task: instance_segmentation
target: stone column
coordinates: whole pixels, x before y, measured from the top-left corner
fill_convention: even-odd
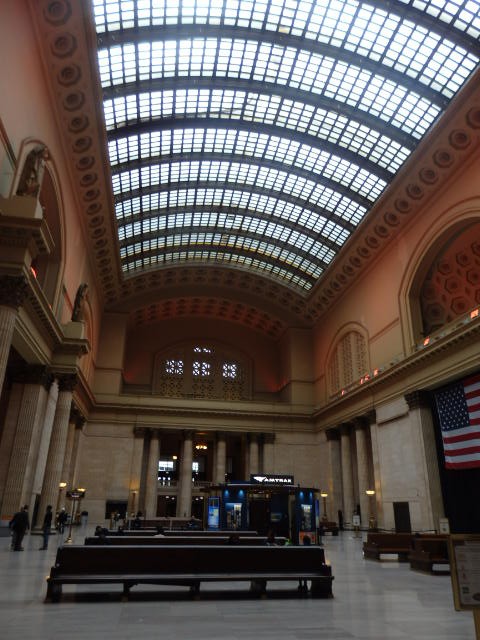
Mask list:
[[[327,490],[328,496],[326,500],[327,506],[327,513],[329,521],[338,521],[338,509],[344,513],[341,462],[340,437],[340,433],[338,429],[328,429],[326,432],[329,466],[329,480]]]
[[[23,394],[24,388],[23,384],[14,383],[11,387],[8,399],[8,404],[3,427],[2,436],[0,442],[0,508],[2,502],[13,446],[15,435]]]
[[[32,491],[34,472],[38,456],[38,450],[47,400],[47,390],[50,385],[51,378],[45,367],[30,367],[24,373],[25,384],[9,466],[5,486],[1,520],[13,515],[23,504],[28,504]]]
[[[160,442],[159,433],[152,429],[150,436],[146,481],[145,502],[145,518],[155,518],[157,515],[158,489],[158,465],[160,454]]]
[[[27,282],[24,276],[14,276],[2,275],[0,278],[0,397],[2,392],[6,369],[12,341],[16,319],[18,314],[18,308],[22,305],[27,293]]]
[[[71,473],[72,455],[74,446],[76,423],[80,415],[76,407],[72,405],[70,410],[68,428],[64,456],[61,473],[60,482],[65,482],[67,486],[71,477]],[[66,498],[65,493],[70,487],[66,486],[64,490],[60,491],[58,502],[58,510],[65,506]]]
[[[58,397],[58,380],[54,379],[50,386],[46,408],[43,420],[43,426],[41,431],[36,465],[32,488],[32,492],[28,502],[33,507],[37,498],[41,493],[44,476],[47,462],[47,458],[50,442]],[[38,522],[43,518],[43,512],[40,504],[37,515],[36,522],[31,522],[32,526],[38,526]]]
[[[69,488],[77,488],[79,480],[79,474],[80,460],[82,451],[83,439],[83,427],[85,423],[85,419],[79,411],[75,419],[75,426],[71,456],[71,460],[69,474],[69,478],[67,482]],[[88,490],[88,486],[84,488]]]
[[[134,437],[132,455],[129,487],[130,491],[128,506],[129,513],[134,517],[139,510],[141,510],[140,503],[140,491],[142,475],[144,441],[146,429],[139,427],[134,427],[133,433]]]
[[[225,433],[219,432],[217,433],[216,450],[216,454],[215,456],[216,464],[214,481],[217,485],[225,482],[226,466],[226,440]]]
[[[266,474],[273,474],[275,469],[274,460],[274,448],[275,434],[271,433],[265,433],[263,441],[263,463],[261,471]]]
[[[444,517],[444,512],[434,428],[432,414],[428,397],[426,393],[420,390],[405,395],[405,399],[408,405],[410,420],[417,426],[419,438],[418,447],[421,468],[418,469],[418,499],[420,503],[418,510],[421,514],[422,522],[412,522],[412,526],[417,529],[430,530],[439,530],[439,519]],[[422,486],[422,479],[425,484]]]
[[[77,379],[76,375],[65,375],[59,377],[59,390],[52,430],[41,494],[38,522],[41,524],[47,505],[51,505],[55,515],[59,498],[59,483],[63,481],[62,474],[70,420],[73,392]]]
[[[349,424],[342,425],[340,430],[341,438],[341,458],[342,480],[343,490],[344,522],[351,525],[354,508],[354,492],[352,466],[351,443],[351,429]]]
[[[368,425],[361,419],[355,420],[355,431],[357,458],[358,488],[359,492],[359,500],[361,516],[361,525],[368,528],[370,513],[370,498],[366,495],[366,490],[374,488],[370,476],[370,458],[368,446],[369,442],[368,433]]]
[[[177,517],[191,517],[192,486],[192,473],[193,451],[193,432],[185,430],[184,434],[183,449],[180,467],[180,480],[177,503]]]
[[[258,474],[260,470],[259,467],[259,447],[258,434],[254,433],[249,433],[249,471],[247,479],[248,481],[251,474]]]

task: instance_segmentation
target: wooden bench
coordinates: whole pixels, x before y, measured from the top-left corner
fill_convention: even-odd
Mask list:
[[[445,575],[450,573],[450,562],[448,552],[448,541],[446,535],[412,537],[412,547],[408,557],[411,569],[417,570],[433,574],[443,574]],[[434,565],[448,565],[448,569],[434,569]]]
[[[178,536],[138,536],[108,536],[102,537],[94,536],[85,538],[85,545],[159,545],[213,545],[230,544],[230,536],[190,536],[186,535]],[[239,536],[235,544],[248,545],[266,545],[267,536]],[[284,545],[287,540],[283,537],[279,537],[275,539],[278,545]]]
[[[319,535],[325,535],[326,533],[330,533],[334,536],[338,536],[339,532],[339,528],[336,522],[331,521],[327,521],[321,520],[319,524]]]
[[[408,561],[408,556],[411,550],[412,544],[412,533],[393,533],[367,532],[367,541],[363,543],[363,553],[365,558],[379,560],[381,559],[381,555],[388,554],[394,554],[398,556],[398,560],[402,562]]]
[[[311,595],[318,597],[332,597],[332,577],[331,566],[326,564],[323,548],[316,546],[257,546],[235,545],[156,545],[66,546],[58,548],[55,565],[51,569],[47,582],[46,602],[56,602],[61,598],[63,584],[123,584],[123,598],[127,600],[132,586],[143,584],[187,586],[192,594],[198,594],[201,582],[228,581],[247,581],[251,583],[250,588],[257,594],[265,594],[267,581],[311,580]]]

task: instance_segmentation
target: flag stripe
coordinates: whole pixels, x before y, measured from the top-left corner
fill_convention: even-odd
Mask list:
[[[480,467],[480,373],[443,388],[434,394],[439,416],[443,442],[446,468],[451,469],[462,469]]]

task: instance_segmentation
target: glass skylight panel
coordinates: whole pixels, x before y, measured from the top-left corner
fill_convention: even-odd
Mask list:
[[[154,132],[142,136],[142,145],[138,135],[120,138],[109,143],[110,162],[114,169],[116,164],[143,159],[155,160],[162,155],[171,156],[173,148],[179,154],[191,153],[195,149],[203,149],[206,154],[223,152],[226,146],[234,159],[235,155],[245,156],[245,147],[252,146],[252,156],[260,161],[266,159],[285,162],[286,170],[293,166],[307,170],[312,174],[327,177],[337,183],[349,187],[360,195],[373,200],[382,192],[386,185],[385,181],[354,164],[337,156],[295,141],[251,132],[220,131],[221,135],[216,137],[212,131],[202,129],[188,132],[176,129],[172,131]],[[383,147],[389,161],[392,151],[387,142]],[[117,175],[113,173],[114,190],[116,193]]]
[[[480,36],[479,1],[398,0],[405,8],[396,13],[394,3],[370,5],[350,0],[194,0],[92,0],[97,32],[113,34],[100,39],[98,58],[100,79],[107,96],[104,104],[115,207],[124,273],[134,275],[136,271],[178,262],[215,260],[257,270],[307,292],[367,212],[366,201],[373,203],[386,188],[389,174],[394,176],[451,99],[479,65],[478,47],[468,46]],[[218,26],[205,37],[191,29],[182,33],[181,25]],[[262,31],[286,35],[285,40],[262,40]],[[222,33],[223,26],[244,28],[235,38]],[[209,120],[230,120],[232,124],[216,129]],[[444,25],[458,29],[456,37],[449,38]],[[139,125],[140,133],[129,132],[129,125]],[[425,12],[429,19],[422,22],[419,12]],[[444,26],[435,31],[435,18]],[[203,78],[196,88],[195,78]]]
[[[326,140],[358,153],[360,148],[342,136],[348,122],[353,129],[359,130],[361,124],[332,111],[327,111],[274,96],[253,93],[222,91],[207,92],[193,89],[175,92],[175,107],[169,103],[158,93],[138,95],[138,102],[146,107],[137,108],[137,96],[127,96],[105,101],[105,113],[107,129],[114,129],[128,124],[159,118],[186,117],[214,117],[222,119],[233,119],[237,116],[245,121],[272,124],[289,129],[303,131],[320,139]],[[381,135],[389,150],[387,159],[380,158],[379,163],[393,173],[399,168],[411,151],[386,135]],[[368,153],[360,154],[368,159]],[[210,111],[206,110],[210,102]],[[148,114],[148,103],[151,110]],[[415,128],[420,129],[420,123]],[[181,111],[182,106],[186,111]]]

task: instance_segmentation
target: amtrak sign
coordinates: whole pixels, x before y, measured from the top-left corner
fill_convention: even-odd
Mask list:
[[[294,477],[291,475],[262,474],[261,474],[250,475],[250,482],[265,485],[294,485]]]

